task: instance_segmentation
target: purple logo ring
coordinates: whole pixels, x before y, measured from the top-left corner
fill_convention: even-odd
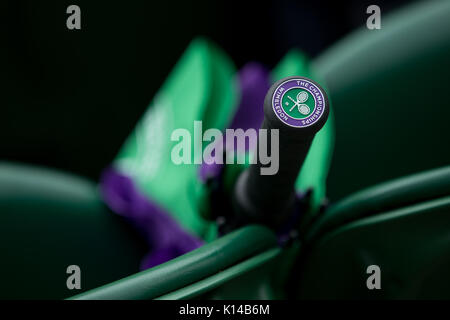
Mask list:
[[[273,110],[279,119],[289,126],[299,128],[311,126],[321,118],[325,111],[326,105],[324,94],[320,88],[312,82],[303,78],[292,78],[281,83],[276,89],[272,97],[272,106]],[[300,89],[306,91],[313,97],[314,103],[308,115],[302,118],[294,116],[292,112],[293,107],[289,110],[283,109],[283,102],[286,101],[285,94],[292,89]],[[289,95],[289,99],[296,105],[301,101],[294,101]],[[286,106],[289,102],[285,102]]]

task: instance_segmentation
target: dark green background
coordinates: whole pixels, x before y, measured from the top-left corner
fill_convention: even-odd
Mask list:
[[[251,60],[261,61],[272,68],[291,47],[298,47],[313,57],[353,29],[364,24],[366,18],[365,9],[370,2],[352,1],[341,3],[322,1],[275,1],[246,7],[242,2],[220,1],[136,1],[131,2],[107,1],[10,1],[0,2],[0,20],[3,26],[0,30],[2,38],[0,54],[0,159],[24,162],[54,167],[97,179],[100,172],[113,158],[163,81],[190,41],[197,35],[207,36],[224,48],[239,67]],[[66,29],[66,7],[74,3],[81,7],[82,30],[76,31]],[[384,14],[406,1],[380,1]],[[302,32],[298,33],[298,21],[302,21]]]

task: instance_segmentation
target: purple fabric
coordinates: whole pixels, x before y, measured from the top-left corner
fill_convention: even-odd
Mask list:
[[[231,124],[229,127],[235,129],[240,128],[244,130],[250,128],[259,129],[263,120],[263,105],[265,96],[270,87],[271,82],[270,80],[269,71],[261,64],[254,62],[250,62],[241,69],[238,75],[238,79],[241,90],[241,98],[239,106]]]
[[[113,168],[106,168],[102,175],[100,185],[103,198],[107,205],[116,213],[126,218],[144,237],[151,250],[142,261],[141,265],[141,269],[146,269],[172,259],[178,256],[200,247],[203,243],[203,241],[184,231],[174,219],[164,210],[149,199],[149,197],[139,192],[134,183],[129,177],[118,172]]]
[[[222,169],[222,164],[213,163],[209,164],[205,163],[207,162],[202,162],[199,169],[198,174],[199,179],[203,182],[206,182],[208,178],[214,177],[218,176]]]
[[[256,62],[249,62],[242,68],[238,74],[238,81],[241,93],[241,99],[238,107],[231,124],[228,128],[233,129],[243,129],[244,131],[250,128],[259,129],[264,118],[263,109],[264,99],[266,94],[270,87],[271,82],[268,69]],[[206,181],[207,178],[217,176],[220,172],[223,165],[214,163],[210,164],[203,162],[199,170],[199,177],[202,181]],[[246,149],[249,147],[246,144]]]

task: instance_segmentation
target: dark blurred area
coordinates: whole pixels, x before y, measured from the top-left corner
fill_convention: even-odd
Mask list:
[[[364,24],[367,17],[365,10],[369,4],[378,4],[384,14],[404,4],[404,0],[378,1],[374,3],[367,1],[330,2],[322,1],[297,1],[281,0],[258,4],[224,1],[170,2],[166,1],[118,2],[79,1],[53,1],[2,1],[0,9],[2,24],[2,49],[0,53],[1,74],[0,129],[1,142],[0,159],[38,164],[62,169],[97,179],[101,169],[108,165],[187,45],[195,36],[202,35],[209,37],[225,50],[239,68],[248,61],[257,60],[272,68],[290,48],[298,47],[313,58],[352,30]],[[67,30],[66,25],[66,8],[73,3],[81,7],[82,30]]]

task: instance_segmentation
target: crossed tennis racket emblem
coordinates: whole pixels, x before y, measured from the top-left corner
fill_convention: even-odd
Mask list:
[[[305,115],[309,114],[310,110],[309,106],[303,103],[306,102],[308,99],[308,94],[304,91],[302,91],[298,93],[296,97],[297,100],[296,101],[288,95],[287,97],[295,104],[290,108],[289,112],[292,112],[293,109],[297,107],[298,111],[303,115]]]

